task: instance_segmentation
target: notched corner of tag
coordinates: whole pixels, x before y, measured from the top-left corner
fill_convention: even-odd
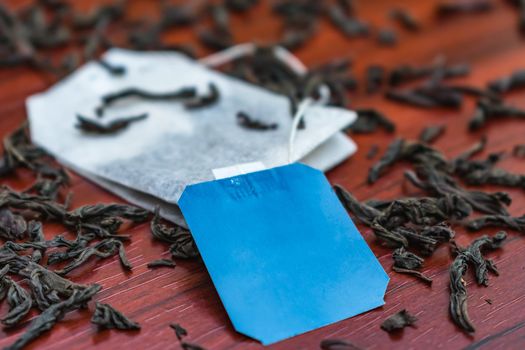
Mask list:
[[[235,331],[244,335],[261,343],[263,346],[267,346],[283,340],[287,339],[291,336],[283,337],[276,337],[275,335],[267,334],[260,334],[263,333],[256,330],[251,330],[244,328],[245,324],[239,325],[232,321]]]

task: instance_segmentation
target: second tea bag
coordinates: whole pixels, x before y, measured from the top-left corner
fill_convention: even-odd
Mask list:
[[[103,57],[108,63],[125,67],[127,73],[118,77],[113,76],[98,63],[90,62],[47,91],[30,97],[27,104],[33,142],[44,148],[66,165],[122,196],[132,198],[139,204],[144,197],[150,206],[157,201],[168,204],[176,204],[185,186],[213,179],[212,169],[258,161],[270,168],[288,163],[287,144],[292,121],[288,99],[284,97],[210,69],[180,54],[161,52],[136,52],[113,48]],[[297,134],[293,161],[317,154],[315,161],[323,171],[345,158],[354,148],[354,144],[338,132],[355,120],[354,112],[333,107],[313,106],[305,113],[306,128]],[[144,99],[132,94],[114,103],[104,111],[103,117],[97,117],[95,112],[105,97],[136,89],[153,94],[166,94],[183,89],[196,89],[198,97],[210,94],[210,86],[216,87],[220,98],[214,103],[202,108],[189,108],[177,101]],[[77,127],[77,114],[106,125],[118,118],[140,115],[148,113],[148,118],[133,123],[117,133],[107,134],[87,133]],[[277,125],[276,130],[258,131],[240,126],[237,115],[240,111],[263,123]]]

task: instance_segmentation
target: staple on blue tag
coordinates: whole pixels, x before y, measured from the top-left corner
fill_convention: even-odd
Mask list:
[[[222,302],[236,330],[267,345],[359,314],[382,305],[389,278],[356,228],[322,172],[301,164],[293,164],[271,169],[188,186],[181,197],[179,204]]]

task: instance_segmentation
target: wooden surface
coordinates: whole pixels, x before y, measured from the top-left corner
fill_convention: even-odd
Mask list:
[[[367,349],[469,348],[525,348],[525,240],[514,232],[502,249],[491,254],[502,274],[491,279],[489,287],[477,287],[469,271],[467,276],[469,312],[477,330],[473,336],[466,336],[450,321],[448,311],[448,267],[451,259],[448,247],[442,246],[426,264],[424,272],[435,279],[431,288],[412,278],[391,272],[391,252],[375,244],[371,229],[360,226],[361,231],[390,277],[385,306],[364,314],[270,346],[270,350],[293,349],[317,349],[321,340],[327,338],[341,338]],[[125,248],[134,267],[132,273],[124,274],[116,258],[92,262],[71,274],[75,281],[83,283],[99,283],[104,287],[96,299],[112,305],[143,325],[141,332],[98,331],[89,321],[91,315],[89,311],[71,313],[52,330],[31,345],[30,349],[103,349],[179,349],[173,330],[167,326],[173,322],[181,323],[189,332],[188,340],[210,349],[263,349],[261,345],[235,332],[201,261],[180,261],[174,270],[164,268],[150,270],[145,267],[150,260],[168,256],[165,245],[152,241],[148,224],[132,228],[133,241]],[[423,32],[415,34],[400,31],[400,44],[394,48],[379,47],[372,39],[346,39],[325,22],[321,23],[318,35],[304,48],[296,53],[309,67],[340,56],[355,58],[355,72],[360,76],[368,64],[379,63],[391,66],[402,63],[426,64],[439,55],[445,55],[451,63],[467,62],[472,64],[473,72],[464,82],[482,86],[489,80],[525,67],[525,44],[517,33],[515,12],[502,1],[495,1],[496,9],[488,14],[464,16],[437,22],[433,12],[435,1],[407,0],[395,2],[410,9],[423,23]],[[448,125],[446,135],[435,144],[449,156],[457,154],[485,133],[489,136],[489,151],[510,151],[515,143],[525,142],[525,121],[504,121],[473,134],[467,132],[466,123],[472,114],[474,101],[469,100],[461,111],[437,110],[428,111],[397,105],[381,97],[356,94],[351,97],[353,107],[376,107],[393,119],[398,126],[397,135],[414,139],[424,126],[443,123]],[[372,187],[365,183],[366,172],[372,161],[365,159],[371,144],[378,144],[382,152],[394,136],[381,132],[354,137],[360,149],[357,154],[327,174],[330,181],[344,185],[361,200],[372,198],[385,199],[394,198],[410,191],[403,179],[404,165],[399,165]],[[0,130],[2,135],[14,129],[25,117],[24,101],[26,97],[49,86],[49,80],[25,68],[0,70]],[[276,36],[279,31],[278,22],[270,16],[267,6],[263,4],[249,14],[233,18],[236,40],[240,42],[253,39],[263,42]],[[73,176],[74,205],[121,200],[78,176]],[[367,1],[357,1],[360,16],[381,28],[394,26],[386,16],[394,1],[381,0]],[[378,325],[388,316],[404,307],[419,318],[416,328],[405,329],[402,333],[392,336],[381,330]],[[130,17],[155,16],[153,1],[135,0],[130,11]],[[195,35],[186,29],[167,34],[165,40],[172,43],[195,43]],[[511,214],[521,215],[525,206],[524,190],[510,190],[513,200]],[[15,177],[2,182],[20,190],[32,181],[32,175],[22,171]],[[525,173],[525,161],[508,155],[502,162],[501,167]],[[6,346],[17,338],[25,327],[0,331],[0,346]],[[458,230],[458,243],[466,244],[479,235]],[[525,108],[524,92],[509,95],[508,101]],[[63,232],[63,227],[46,225],[46,237]],[[74,5],[86,9],[96,1],[78,0]],[[13,6],[21,6],[28,1],[6,1]],[[0,309],[0,315],[7,311],[5,302]],[[206,51],[199,47],[199,56],[206,55]],[[492,299],[492,306],[484,300]]]

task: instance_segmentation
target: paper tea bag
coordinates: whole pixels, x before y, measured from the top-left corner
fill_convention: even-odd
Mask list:
[[[96,62],[88,63],[70,76],[43,93],[30,97],[27,102],[32,140],[55,156],[62,163],[100,183],[110,190],[132,198],[139,204],[145,197],[148,205],[153,202],[176,203],[186,185],[213,180],[212,169],[230,166],[234,164],[258,161],[269,167],[287,164],[287,143],[291,122],[289,103],[286,98],[209,69],[177,53],[155,52],[136,52],[113,48],[104,56],[109,63],[126,66],[126,74],[119,77],[112,76]],[[321,157],[316,157],[322,169],[340,161],[354,150],[354,145],[338,132],[356,118],[353,112],[337,108],[314,106],[308,110],[305,116],[307,127],[298,133],[294,147],[294,160],[302,159],[324,144],[344,150],[344,155],[339,152],[327,162]],[[97,119],[95,110],[104,95],[134,87],[153,92],[172,92],[184,87],[196,87],[201,95],[208,91],[210,82],[215,84],[220,92],[219,102],[201,109],[187,109],[180,103],[173,101],[147,101],[130,98],[117,103],[106,111],[103,118]],[[99,135],[87,134],[75,127],[77,113],[104,123],[119,117],[140,115],[148,112],[148,118],[132,124],[126,129],[111,135]],[[245,129],[238,125],[236,115],[241,110],[254,118],[269,123],[278,123],[278,129],[264,132]]]
[[[236,330],[261,341],[264,346],[364,312],[384,304],[383,298],[389,280],[388,276],[356,228],[322,172],[298,163],[271,169],[188,186],[184,192],[179,204],[222,302]]]

